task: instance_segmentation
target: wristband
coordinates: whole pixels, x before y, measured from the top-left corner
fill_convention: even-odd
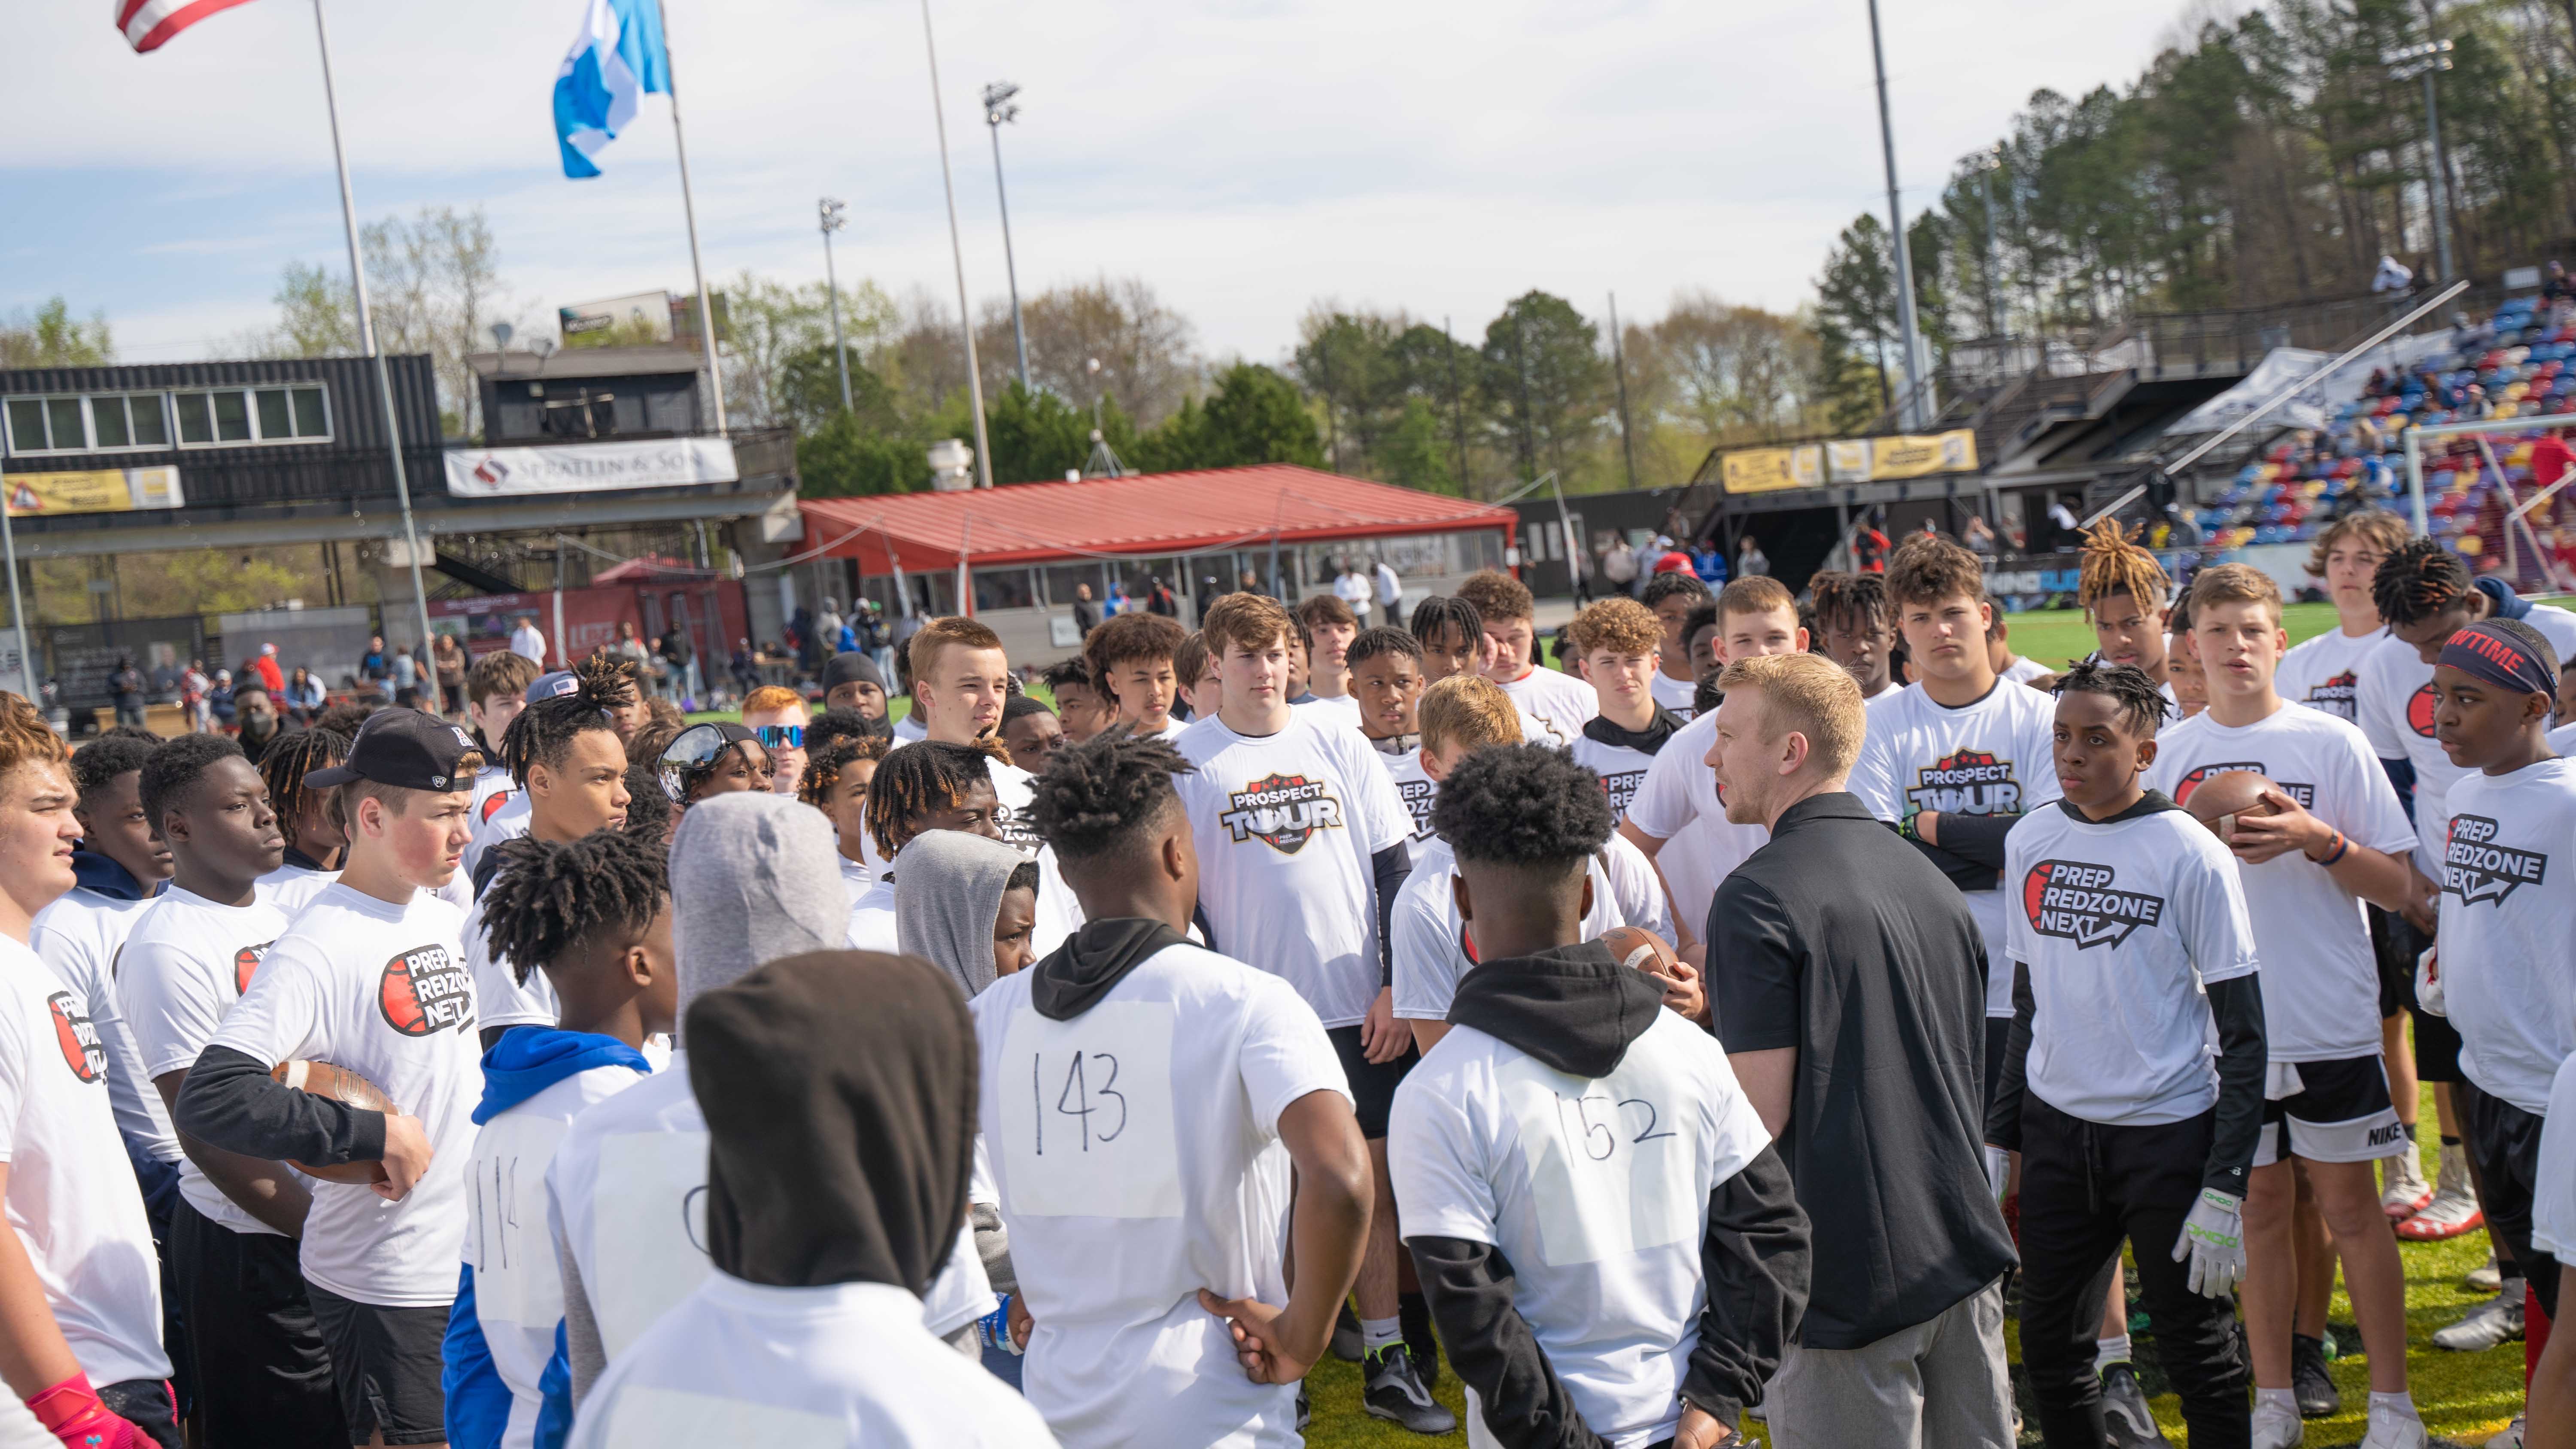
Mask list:
[[[2331,844],[2327,853],[2321,858],[2312,857],[2316,864],[2329,867],[2340,860],[2348,853],[2350,842],[2343,832],[2338,829],[2333,831]]]
[[[105,1445],[131,1443],[132,1426],[107,1409],[82,1371],[75,1374],[25,1399],[26,1407],[53,1437],[65,1445]]]

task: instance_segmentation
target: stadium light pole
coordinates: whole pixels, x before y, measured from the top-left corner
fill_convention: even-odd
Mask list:
[[[826,196],[818,202],[819,223],[827,262],[827,285],[831,310],[835,360],[842,406],[846,414],[855,411],[847,365],[846,352],[831,235],[846,226],[846,208],[844,202]]]
[[[1019,382],[1025,394],[1031,390],[1028,361],[1007,207],[1007,197],[998,137],[1000,125],[1015,120],[1020,108],[1011,101],[1020,90],[1014,82],[999,81],[987,84],[982,93],[995,161],[997,194],[1005,240],[1006,266],[1010,295]]]
[[[945,134],[944,106],[939,79],[930,0],[921,0],[920,6],[925,32],[925,44],[947,215],[952,244],[952,255],[961,310],[961,323],[976,456],[974,460],[981,488],[989,489],[994,486],[988,430],[980,377],[980,365],[975,337],[975,324],[962,259],[962,243],[954,197],[953,171]]]
[[[2423,83],[2427,134],[2426,145],[2427,178],[2436,246],[2438,281],[2447,283],[2454,274],[2447,190],[2443,173],[2435,77],[2452,68],[2453,43],[2445,38],[2384,53],[2381,62],[2389,68],[2392,79],[2402,81],[2420,78]]]
[[[1909,252],[1901,205],[1879,13],[1878,0],[1868,0],[1868,7],[1892,235],[1901,339],[1909,384],[1899,412],[1901,425],[1917,432],[1927,425],[1935,400],[1928,364],[1919,330]]]
[[[1981,154],[1978,167],[1984,215],[1985,305],[1987,331],[1990,337],[1999,338],[2003,335],[1996,283],[1999,270],[1997,257],[1991,180],[1994,173],[2002,168],[2001,145],[1996,143]]]

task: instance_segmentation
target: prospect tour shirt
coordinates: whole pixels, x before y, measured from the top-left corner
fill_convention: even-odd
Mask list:
[[[2275,690],[2281,698],[2358,724],[2357,694],[2360,663],[2388,634],[2384,628],[2359,636],[2346,635],[2338,628],[2295,645],[2280,657],[2275,676]]]

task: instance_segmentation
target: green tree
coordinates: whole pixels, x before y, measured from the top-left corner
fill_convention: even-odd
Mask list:
[[[1144,471],[1161,472],[1282,462],[1320,468],[1326,463],[1314,418],[1294,384],[1275,370],[1258,364],[1238,363],[1221,373],[1216,391],[1203,403],[1191,398],[1163,424],[1135,440],[1133,455]]]
[[[1536,290],[1513,300],[1487,328],[1482,353],[1485,393],[1493,402],[1492,420],[1518,457],[1523,478],[1535,477],[1545,468],[1567,471],[1569,446],[1578,450],[1602,434],[1613,379],[1594,324],[1565,300]]]
[[[30,313],[21,311],[0,322],[0,367],[21,368],[101,366],[113,363],[115,355],[112,334],[103,312],[95,313],[86,324],[72,316],[66,300],[57,294]]]
[[[907,492],[926,486],[930,477],[923,444],[911,438],[875,431],[856,415],[836,412],[818,427],[799,436],[796,446],[800,494],[812,498],[855,496]]]
[[[1855,427],[1895,404],[1895,373],[1901,364],[1892,254],[1885,227],[1866,211],[1847,226],[1829,251],[1818,286],[1818,328],[1824,356],[1821,370],[1837,427]]]

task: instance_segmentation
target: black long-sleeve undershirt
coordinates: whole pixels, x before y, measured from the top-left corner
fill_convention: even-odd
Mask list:
[[[228,1047],[208,1046],[187,1074],[172,1115],[180,1132],[226,1151],[252,1157],[325,1166],[382,1158],[384,1151],[385,1115],[285,1086],[271,1078],[269,1065]]]
[[[1972,814],[1961,812],[1944,812],[1939,815],[1937,831],[1940,837],[1940,849],[1997,873],[2004,868],[2005,838],[2022,817],[2021,813]]]
[[[1381,989],[1392,987],[1391,917],[1396,898],[1410,874],[1411,862],[1406,843],[1399,841],[1385,849],[1373,853],[1371,862],[1374,881],[1378,948],[1381,958]]]

